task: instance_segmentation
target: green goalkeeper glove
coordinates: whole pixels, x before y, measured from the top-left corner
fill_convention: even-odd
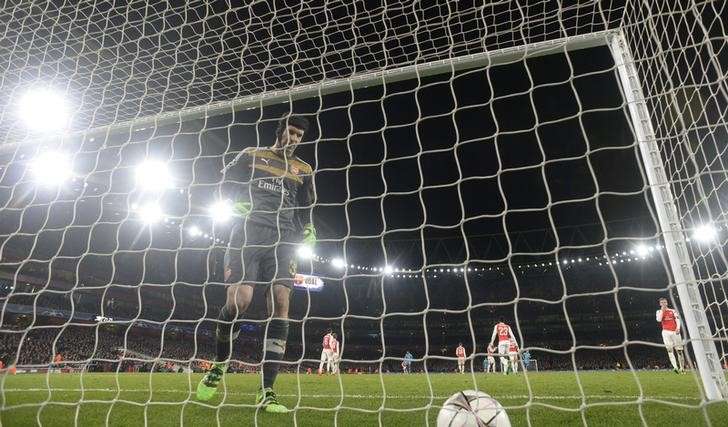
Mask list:
[[[233,211],[235,215],[242,217],[246,217],[251,212],[252,206],[250,202],[237,202],[233,204]]]
[[[303,236],[302,243],[309,246],[313,246],[316,242],[316,232],[315,228],[312,223],[307,223],[303,229]]]

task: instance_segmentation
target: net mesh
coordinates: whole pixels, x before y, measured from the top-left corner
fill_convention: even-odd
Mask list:
[[[655,401],[664,415],[687,408],[711,423],[696,371],[672,391],[641,370],[670,367],[655,316],[657,297],[667,296],[675,309],[681,306],[657,213],[639,144],[617,63],[606,43],[620,31],[629,47],[680,220],[677,234],[683,237],[720,366],[728,366],[728,347],[724,201],[727,92],[724,65],[727,59],[724,4],[683,0],[670,5],[659,2],[390,2],[374,6],[360,2],[253,2],[249,5],[122,2],[5,4],[0,10],[0,21],[6,24],[0,43],[4,63],[0,85],[0,205],[0,347],[3,423],[51,423],[59,417],[82,425],[86,416],[109,425],[120,415],[130,424],[229,422],[271,423],[254,403],[260,369],[269,316],[263,291],[243,318],[218,400],[197,402],[195,385],[215,357],[215,320],[226,299],[222,258],[230,242],[231,223],[215,223],[209,215],[224,177],[220,171],[245,148],[272,146],[278,118],[294,111],[313,123],[296,153],[315,168],[313,218],[319,237],[313,258],[299,261],[299,270],[314,286],[295,286],[290,304],[290,330],[276,390],[292,412],[283,420],[296,423],[434,424],[443,401],[455,391],[472,388],[490,393],[506,407],[513,423],[592,422],[618,401],[638,410],[625,416],[644,424],[654,419]],[[40,85],[63,93],[70,107],[67,134],[39,134],[17,114],[23,93]],[[520,347],[520,366],[539,366],[499,387],[483,372],[493,325],[502,317],[510,324]],[[317,377],[322,337],[329,327],[339,335],[341,377]],[[466,347],[468,375],[455,378],[438,374],[457,370],[457,344]],[[408,351],[412,353],[411,376],[398,376]],[[146,161],[152,172],[140,181],[137,168]],[[558,369],[566,379],[538,378]],[[621,386],[604,392],[604,378]],[[688,363],[699,357],[688,348]],[[610,370],[605,378],[591,370]]]

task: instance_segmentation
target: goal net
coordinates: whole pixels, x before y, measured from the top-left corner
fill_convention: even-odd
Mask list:
[[[500,400],[514,424],[599,423],[618,411],[627,424],[659,422],[667,417],[697,416],[713,423],[723,415],[706,405],[728,399],[728,313],[725,200],[727,123],[725,4],[718,2],[679,1],[489,2],[288,2],[267,0],[239,6],[234,2],[115,2],[18,4],[1,6],[0,157],[0,417],[3,424],[200,424],[434,424],[444,400],[457,391],[476,388]],[[208,402],[197,399],[197,384],[216,361],[216,330],[230,287],[225,278],[226,253],[237,245],[232,228],[244,219],[220,216],[224,175],[246,149],[273,147],[280,118],[302,115],[311,123],[294,153],[311,166],[312,203],[292,207],[317,228],[315,247],[297,251],[282,360],[271,363],[270,277],[256,284],[250,307],[231,324],[237,334],[217,394]],[[685,352],[671,361],[656,315],[661,297],[678,313]],[[488,372],[489,345],[501,319],[512,328],[518,374],[501,376],[511,355],[494,354],[495,372]],[[280,372],[273,388],[289,411],[276,419],[255,402],[263,368],[275,364]],[[304,179],[288,164],[261,189],[284,201],[287,183]],[[320,375],[323,337],[331,330],[340,344],[332,375]],[[276,272],[290,269],[277,255],[268,255]],[[458,344],[465,348],[465,374],[459,374]],[[246,189],[262,181],[242,178],[235,181]],[[688,374],[666,376],[679,362]]]

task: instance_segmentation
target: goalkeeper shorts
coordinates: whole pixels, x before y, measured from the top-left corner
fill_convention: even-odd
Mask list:
[[[289,287],[293,287],[293,279],[296,273],[296,250],[299,244],[294,237],[298,234],[292,230],[281,230],[249,222],[237,224],[231,230],[230,241],[225,256],[225,282],[234,284],[241,283],[253,285],[267,285],[273,282]]]

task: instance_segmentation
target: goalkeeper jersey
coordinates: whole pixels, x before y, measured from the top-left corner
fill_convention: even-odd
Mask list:
[[[301,231],[304,225],[310,222],[310,210],[313,199],[312,167],[296,156],[286,157],[281,149],[249,147],[242,151],[225,170],[222,189],[223,197],[236,203],[241,202],[250,202],[252,210],[246,218],[250,222],[284,231]]]

